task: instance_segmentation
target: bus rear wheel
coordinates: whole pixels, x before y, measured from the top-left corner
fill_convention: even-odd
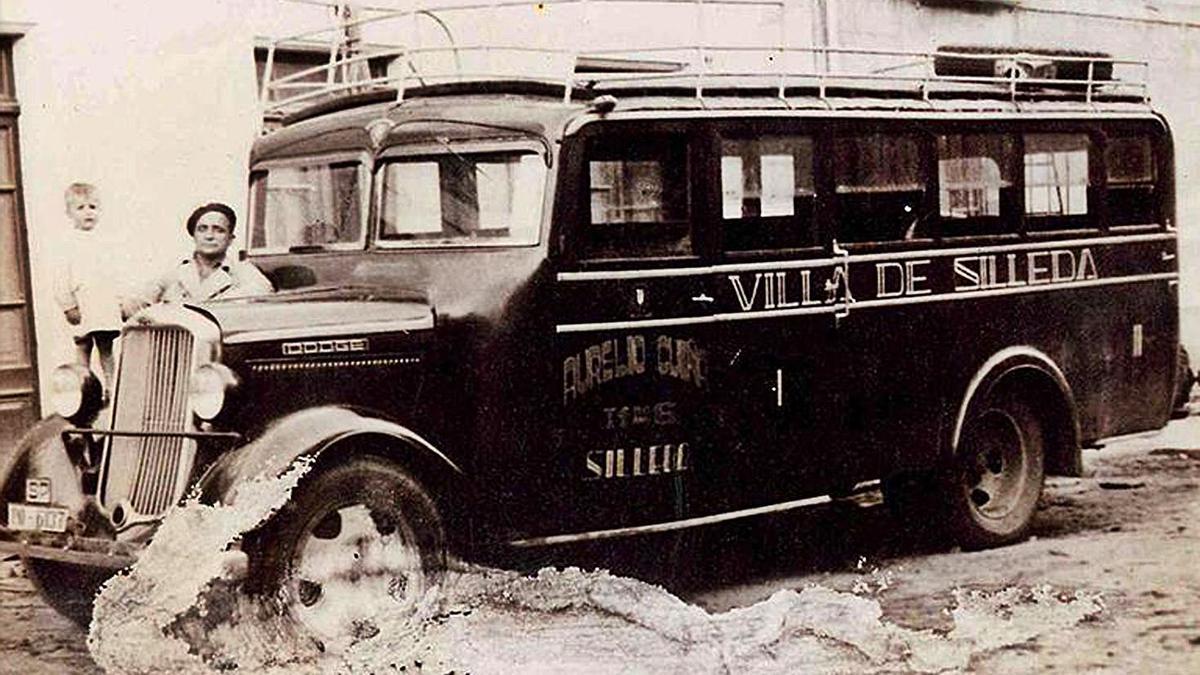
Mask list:
[[[972,411],[964,424],[957,455],[951,468],[943,476],[941,493],[948,509],[948,521],[959,544],[965,549],[983,549],[1012,543],[1027,538],[1042,490],[1047,438],[1043,423],[1033,408],[1017,396],[1003,391],[972,406]]]
[[[413,611],[429,589],[441,582],[446,566],[446,535],[434,501],[416,480],[398,466],[379,458],[362,456],[316,474],[300,485],[289,504],[270,521],[251,547],[251,578],[261,579],[261,590],[275,594],[284,611],[327,649],[374,637],[387,619]]]

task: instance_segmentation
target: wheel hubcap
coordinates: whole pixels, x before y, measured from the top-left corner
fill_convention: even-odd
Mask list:
[[[337,508],[316,519],[301,538],[292,562],[292,572],[286,587],[289,593],[291,614],[323,641],[367,639],[378,633],[381,615],[402,612],[413,607],[424,591],[425,581],[420,556],[410,529],[390,515],[381,514],[360,503]]]
[[[1000,519],[1010,514],[1019,504],[1027,479],[1025,442],[1018,424],[1009,414],[1001,410],[993,409],[985,412],[975,421],[967,441],[963,477],[965,489],[976,513],[985,519]]]

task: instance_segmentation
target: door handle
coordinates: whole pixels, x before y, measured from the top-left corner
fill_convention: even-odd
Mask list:
[[[714,302],[714,298],[704,293],[692,297],[691,300],[694,302],[699,302],[710,303]]]

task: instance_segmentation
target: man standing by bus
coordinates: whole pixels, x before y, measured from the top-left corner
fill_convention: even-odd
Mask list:
[[[273,291],[272,283],[252,263],[229,259],[227,253],[234,236],[237,215],[229,205],[213,202],[196,208],[186,221],[187,232],[193,238],[195,246],[193,255],[183,261],[147,286],[139,296],[126,303],[124,309],[127,316],[147,305],[159,302],[199,302],[265,294]]]

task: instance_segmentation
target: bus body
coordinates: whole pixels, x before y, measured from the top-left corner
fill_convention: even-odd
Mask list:
[[[702,90],[691,78],[596,82],[585,88],[510,81],[435,83],[409,89],[358,92],[318,103],[257,141],[250,159],[248,255],[277,286],[271,296],[148,308],[126,324],[112,408],[101,410],[94,383],[86,378],[0,467],[6,513],[0,548],[24,554],[53,602],[75,571],[129,564],[173,504],[187,495],[235,505],[239,485],[308,460],[313,467],[288,508],[242,541],[255,581],[290,591],[294,615],[320,610],[323,585],[303,576],[309,542],[360,526],[353,540],[399,548],[416,567],[387,571],[383,593],[438,578],[447,551],[524,548],[666,531],[803,506],[878,480],[904,516],[943,525],[965,547],[993,546],[1026,536],[1046,474],[1079,475],[1081,448],[1103,437],[1162,427],[1170,415],[1178,341],[1172,140],[1165,121],[1140,96],[1104,95],[1089,65],[1086,79],[1043,89],[971,81],[942,96],[903,88],[763,87],[761,81]]]

